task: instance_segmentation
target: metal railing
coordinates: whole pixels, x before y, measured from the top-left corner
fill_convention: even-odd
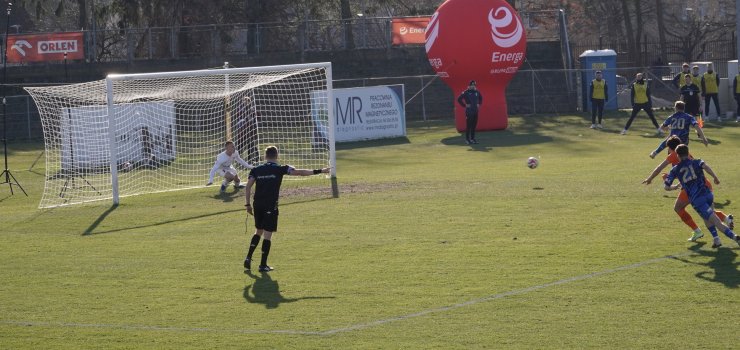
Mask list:
[[[348,88],[381,85],[403,84],[405,93],[406,120],[424,120],[453,118],[456,97],[461,91],[452,91],[443,80],[434,75],[416,75],[411,76],[380,77],[333,80],[333,88]],[[507,90],[507,97],[510,114],[522,114],[576,111],[578,107],[573,89],[554,87],[564,83],[566,75],[574,72],[563,70],[523,70],[517,74]],[[8,140],[35,140],[43,138],[41,124],[36,107],[30,96],[8,96]]]
[[[31,97],[27,95],[22,95],[18,96],[6,96],[6,106],[7,140],[24,140],[41,139],[43,136],[41,122],[37,108]]]
[[[692,48],[686,47],[687,41],[672,39],[665,42],[665,48],[657,40],[650,38],[643,38],[639,48],[639,52],[631,57],[625,40],[585,40],[571,43],[576,60],[580,54],[587,50],[612,49],[617,53],[617,62],[621,65],[661,65],[672,63],[680,64],[685,61],[718,61],[723,62],[736,59],[736,42],[734,31],[723,33],[716,39],[698,43]],[[654,63],[658,57],[664,57],[668,62]],[[686,60],[686,56],[694,58]]]
[[[588,109],[587,98],[589,81],[584,80],[585,69],[538,69],[534,70],[520,70],[514,77],[506,89],[506,97],[508,110],[511,115],[526,114],[576,114]],[[338,79],[333,81],[333,88],[348,88],[381,85],[403,84],[405,92],[406,119],[410,120],[453,119],[456,97],[461,91],[452,91],[443,80],[434,75]],[[609,99],[616,99],[618,108],[623,109],[631,108],[629,87],[637,71],[645,73],[651,84],[653,108],[671,108],[678,95],[678,89],[672,85],[671,75],[657,74],[648,67],[633,67],[631,68],[616,68],[613,73],[607,69],[607,80],[616,78],[616,91],[609,91]],[[8,140],[37,140],[43,137],[40,120],[34,103],[29,96],[9,96],[7,108]],[[720,101],[723,111],[735,110],[735,105],[727,88],[728,81],[726,77],[722,77]]]

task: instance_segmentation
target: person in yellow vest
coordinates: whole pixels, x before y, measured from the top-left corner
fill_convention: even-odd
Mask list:
[[[590,128],[593,129],[597,128],[601,129],[603,128],[602,124],[603,112],[605,103],[608,99],[608,86],[602,78],[602,71],[595,71],[595,78],[590,85],[590,93],[589,93],[592,104],[592,123]],[[598,112],[598,122],[597,124],[596,116]]]
[[[717,121],[721,122],[721,117],[718,99],[718,94],[720,79],[716,72],[713,71],[713,66],[710,62],[707,67],[707,72],[704,73],[701,80],[701,90],[704,97],[704,111],[705,119],[708,119],[710,107],[710,102],[714,101],[715,108],[717,113]]]
[[[680,89],[684,82],[684,76],[687,75],[691,74],[690,67],[688,63],[684,62],[682,65],[682,71],[673,78],[673,83],[675,87]]]
[[[702,77],[699,73],[699,67],[696,65],[695,64],[692,68],[692,72],[691,74],[693,83],[700,87],[701,87],[701,81]]]
[[[740,73],[738,73],[735,77],[733,81],[733,94],[735,99],[738,106],[736,117],[736,122],[740,122],[740,84],[738,84],[738,77],[740,77]],[[740,72],[740,68],[739,66],[739,70]]]
[[[651,96],[648,82],[644,80],[642,73],[636,73],[636,81],[630,86],[631,102],[633,107],[631,116],[621,133],[623,135],[627,134],[627,132],[636,116],[640,110],[644,110],[650,118],[656,129],[656,134],[661,135],[662,131],[659,126],[652,111]]]

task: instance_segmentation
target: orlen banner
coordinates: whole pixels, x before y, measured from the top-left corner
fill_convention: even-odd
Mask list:
[[[340,89],[333,89],[334,100],[335,128],[335,138],[336,142],[374,139],[406,136],[404,85],[389,85],[358,88]]]
[[[440,77],[449,85],[456,97],[466,89],[470,80],[476,80],[478,89],[483,97],[483,103],[479,112],[477,130],[496,130],[505,129],[508,124],[508,113],[504,90],[525,59],[526,38],[521,19],[511,6],[505,0],[448,0],[441,5],[433,16],[427,28],[425,49],[430,63]],[[455,117],[457,131],[465,130],[465,111],[455,100]]]
[[[392,21],[392,42],[394,46],[410,44],[425,44],[426,40],[425,35],[427,27],[431,17],[428,16],[424,17],[414,17],[394,18]]]
[[[73,60],[84,59],[84,37],[82,32],[69,32],[65,33],[40,34],[30,35],[8,35],[8,47],[7,54],[9,63],[52,61],[60,61],[64,60],[64,54],[66,51],[68,60]]]

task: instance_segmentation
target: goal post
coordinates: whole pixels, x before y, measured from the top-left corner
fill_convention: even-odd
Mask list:
[[[332,101],[331,62],[291,65],[131,74],[112,74],[99,81],[59,86],[26,88],[38,107],[44,133],[46,161],[45,189],[39,207],[43,208],[109,199],[117,205],[122,197],[151,193],[203,187],[206,183],[218,153],[223,151],[225,140],[232,139],[241,157],[251,163],[262,163],[264,150],[269,144],[280,148],[280,162],[300,168],[333,168],[329,176],[285,177],[284,187],[298,186],[321,189],[331,187],[331,194],[337,197],[335,144]],[[241,178],[246,179],[248,171],[235,163]]]

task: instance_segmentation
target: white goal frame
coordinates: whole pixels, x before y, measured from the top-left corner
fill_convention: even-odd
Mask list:
[[[338,191],[336,179],[335,112],[332,81],[332,67],[330,62],[266,66],[239,68],[210,69],[202,70],[129,74],[109,74],[104,81],[97,81],[104,84],[106,95],[103,100],[95,99],[99,111],[105,113],[105,107],[107,103],[107,114],[98,114],[103,118],[107,118],[107,136],[104,131],[100,136],[104,144],[107,137],[109,150],[109,158],[104,160],[109,161],[110,182],[113,205],[119,205],[121,194],[119,187],[119,171],[127,171],[121,168],[116,131],[120,129],[116,119],[116,110],[122,102],[116,99],[114,85],[118,82],[190,77],[224,76],[225,92],[229,97],[232,92],[229,86],[229,76],[237,77],[236,74],[265,73],[319,70],[323,70],[323,75],[312,81],[319,81],[327,90],[315,90],[322,101],[325,94],[326,106],[321,106],[320,113],[326,110],[327,116],[326,125],[320,125],[321,128],[326,127],[325,131],[320,132],[325,135],[324,141],[328,144],[328,164],[325,165],[331,168],[330,177],[333,197],[338,197]],[[36,101],[40,113],[44,113],[39,102],[42,88],[26,88]],[[68,107],[61,103],[61,107],[53,106],[57,109],[68,110],[66,115],[70,120],[66,127],[72,127],[72,112],[76,112],[75,108],[70,112]],[[230,112],[226,112],[224,120],[227,136],[231,135],[231,121]],[[44,197],[40,207],[52,207],[62,205],[81,203],[97,199],[85,200],[59,204],[43,205]],[[49,176],[49,157],[47,153],[47,188],[49,179],[56,175]],[[231,103],[228,96],[224,98],[227,106]],[[189,187],[180,187],[176,190],[198,187],[190,185]],[[44,126],[44,134],[47,139],[47,126]],[[323,115],[320,122],[313,120],[317,124],[323,124]],[[108,194],[99,199],[111,198]],[[60,166],[64,172],[65,163]],[[42,93],[50,95],[48,90]],[[64,93],[62,98],[69,98]],[[286,76],[293,76],[289,72]],[[217,154],[213,154],[214,161]],[[276,83],[284,78],[279,78]],[[69,147],[72,148],[71,141]]]

